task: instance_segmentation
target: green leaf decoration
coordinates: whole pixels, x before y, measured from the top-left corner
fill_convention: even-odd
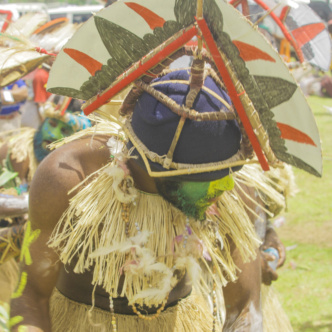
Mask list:
[[[32,260],[29,248],[32,243],[36,241],[40,234],[40,229],[37,229],[33,231],[32,230],[30,221],[29,221],[27,222],[26,223],[26,227],[25,231],[22,245],[20,255],[20,262],[24,261],[26,265],[30,265],[32,264]],[[22,278],[24,273],[25,272],[22,272]]]
[[[103,65],[100,71],[98,71],[85,82],[82,85],[80,89],[84,100],[90,99],[93,96],[109,87],[112,82],[135,62],[180,30],[181,26],[178,22],[172,21],[165,22],[163,28],[159,27],[155,28],[152,33],[146,34],[142,39],[131,32],[101,17],[95,16],[94,18],[97,29],[103,42],[111,57],[107,62],[107,65]],[[77,92],[73,90],[74,94]]]
[[[194,22],[196,14],[196,10],[197,6],[196,1],[188,0],[177,0],[175,1],[174,12],[177,22],[181,24],[182,28],[188,26]]]
[[[52,88],[48,89],[48,91],[54,94],[67,96],[79,99],[81,99],[85,100],[91,98],[93,95],[91,97],[87,98],[85,98],[85,96],[82,91],[71,88],[57,87],[56,88]]]
[[[263,76],[254,76],[256,82],[261,92],[269,107],[273,108],[291,99],[297,88],[297,85],[293,83],[280,78]]]
[[[203,9],[204,17],[208,23],[210,30],[212,31],[221,33],[223,30],[223,16],[220,10],[220,9],[214,0],[204,0],[203,7]],[[213,37],[216,38],[216,36]]]
[[[163,27],[165,35],[167,39],[171,37],[173,35],[180,30],[181,30],[182,27],[179,22],[173,21],[166,21]]]
[[[5,169],[0,176],[0,186],[4,186],[6,183],[12,180],[18,176],[18,174],[19,173],[10,171],[6,169]]]
[[[119,64],[126,63],[126,64],[131,63],[135,61],[139,58],[143,56],[149,51],[141,38],[131,32],[112,22],[98,16],[94,16],[95,23],[96,27],[105,46],[112,58],[116,60]]]
[[[21,316],[14,316],[16,317],[12,317],[9,321],[9,326],[12,327],[18,324],[23,321],[23,317]]]

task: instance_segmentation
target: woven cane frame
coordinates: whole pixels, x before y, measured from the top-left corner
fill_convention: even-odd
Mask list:
[[[221,109],[217,112],[208,112],[200,113],[183,105],[179,105],[172,99],[159,91],[155,89],[152,86],[140,81],[136,83],[138,87],[142,89],[151,95],[160,102],[167,106],[171,111],[180,116],[196,121],[212,121],[231,120],[235,120],[236,116],[233,110],[227,102],[222,101],[226,107],[228,106],[231,111],[227,112]],[[170,83],[187,84],[189,85],[189,81],[166,81],[162,84]],[[214,92],[209,89],[203,89],[209,92]],[[223,100],[219,96],[218,100]],[[216,98],[217,94],[213,93]],[[158,83],[154,84],[158,86]]]
[[[245,164],[258,163],[258,160],[251,160],[245,159],[244,147],[242,145],[239,151],[229,159],[219,162],[208,163],[200,164],[194,164],[176,163],[171,160],[170,167],[174,170],[162,171],[158,172],[152,171],[149,163],[148,159],[163,166],[166,160],[166,156],[161,156],[154,152],[150,151],[136,135],[132,127],[129,119],[124,123],[123,129],[127,136],[138,152],[142,158],[148,173],[151,177],[169,177],[183,175],[195,174],[216,171],[220,170],[244,165]]]
[[[230,63],[223,52],[219,50],[220,55],[224,62],[229,73],[236,90],[248,117],[250,123],[258,140],[261,147],[269,163],[273,166],[278,164],[278,160],[274,154],[270,146],[269,139],[268,135],[263,126],[260,120],[258,113],[240,81],[238,79]]]
[[[234,111],[232,106],[225,100],[220,96],[212,90],[206,87],[207,86],[202,86],[201,90],[203,90],[207,92],[221,102],[228,110],[233,112]],[[183,84],[190,85],[190,82],[185,80],[164,80],[166,81],[155,82],[148,85],[152,87],[165,84]],[[227,113],[226,112],[222,110],[218,111]],[[205,114],[203,113],[198,113],[201,114]],[[205,120],[208,121],[210,120]]]

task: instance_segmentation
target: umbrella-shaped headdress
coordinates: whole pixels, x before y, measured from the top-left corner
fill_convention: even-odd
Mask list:
[[[87,115],[95,110],[129,85],[134,84],[134,89],[127,96],[121,109],[122,113],[129,114],[132,106],[143,91],[147,91],[177,114],[180,118],[177,131],[166,156],[160,156],[159,161],[168,172],[153,172],[149,167],[149,153],[143,149],[139,151],[151,176],[163,176],[203,171],[198,167],[188,167],[174,163],[172,157],[182,130],[181,125],[188,119],[196,121],[237,119],[242,129],[242,137],[241,158],[217,165],[204,165],[204,172],[246,163],[251,157],[251,146],[264,170],[268,170],[270,166],[277,166],[281,160],[319,176],[322,168],[320,141],[313,115],[301,91],[278,54],[248,20],[230,5],[222,1],[208,0],[202,1],[182,0],[137,0],[116,2],[99,12],[86,22],[60,52],[52,68],[48,84],[48,90],[53,93],[85,100],[84,111]],[[209,62],[214,73],[215,79],[225,86],[234,106],[226,115],[221,111],[208,115],[197,115],[191,104],[171,106],[171,102],[162,94],[158,94],[149,83],[173,60],[191,51],[184,45],[195,37],[199,40],[199,48],[191,52],[194,56],[194,66],[205,70],[204,60]],[[190,86],[195,100],[195,86],[202,87],[199,77],[194,79],[195,67],[191,68]],[[206,51],[200,46],[201,42],[205,45]],[[130,138],[131,131],[126,130]]]
[[[325,71],[329,70],[331,62],[331,49],[332,45],[329,33],[325,24],[319,16],[305,3],[297,3],[292,0],[283,1],[271,0],[253,0],[262,10],[263,17],[258,19],[260,21],[267,16],[271,17],[273,21],[284,37],[292,46],[300,62],[307,62]],[[236,7],[241,4],[242,8],[242,13],[246,16],[251,15],[247,0],[232,0],[230,3]]]
[[[68,20],[63,18],[57,19],[47,22],[47,15],[44,13],[30,13],[20,17],[17,21],[11,22],[6,31],[0,34],[0,87],[3,87],[16,81],[29,73],[46,61],[51,56],[57,56],[54,52],[58,52],[66,41],[72,36],[78,26],[67,22]]]

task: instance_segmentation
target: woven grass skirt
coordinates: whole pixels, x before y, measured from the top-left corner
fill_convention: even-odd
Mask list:
[[[13,258],[0,265],[0,302],[9,303],[11,298],[11,295],[14,291],[18,281],[19,271],[18,263],[16,262],[14,258]]]
[[[283,308],[281,304],[277,293],[273,286],[266,286],[262,284],[261,286],[262,304],[263,318],[263,322],[264,332],[294,332],[290,322],[288,317]]]
[[[160,316],[150,321],[144,320],[135,315],[127,315],[115,314],[118,332],[210,332],[212,329],[212,315],[204,300],[198,296],[194,293],[182,300],[177,305],[168,308],[160,314]],[[67,298],[56,289],[51,298],[50,306],[52,325],[52,332],[104,332],[113,331],[112,326],[112,320],[110,312],[96,308],[90,312],[91,306],[75,302]]]

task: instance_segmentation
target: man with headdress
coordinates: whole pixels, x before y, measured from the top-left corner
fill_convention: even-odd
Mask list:
[[[61,98],[61,103],[58,99],[56,103],[50,100],[46,105],[44,112],[44,120],[38,130],[31,128],[22,128],[21,133],[7,139],[2,145],[0,149],[0,157],[2,161],[0,204],[0,217],[3,218],[0,230],[0,282],[6,292],[1,292],[0,301],[8,302],[11,294],[15,286],[15,280],[17,281],[18,268],[14,260],[19,258],[25,226],[25,218],[22,217],[28,212],[28,189],[34,174],[39,163],[51,152],[48,148],[48,145],[55,141],[59,140],[91,125],[89,120],[84,117],[76,115],[80,110],[81,103],[76,100],[72,100],[64,114],[57,110],[61,105],[63,98]],[[4,287],[5,283],[8,287]]]
[[[278,158],[320,175],[319,137],[313,125],[305,134],[293,127],[294,114],[298,114],[297,101],[301,106],[301,114],[306,111],[305,121],[311,121],[310,114],[294,80],[278,56],[260,35],[230,6],[223,2],[185,0],[169,2],[160,0],[151,2],[115,3],[94,16],[64,48],[52,68],[48,86],[51,92],[87,100],[84,111],[93,111],[128,86],[133,84],[120,109],[121,119],[99,120],[97,127],[70,139],[69,143],[58,148],[41,163],[31,184],[29,209],[31,226],[25,236],[20,282],[14,295],[11,314],[17,323],[13,330],[44,331],[200,331],[230,331],[262,331],[261,296],[261,261],[257,254],[261,241],[257,238],[249,211],[257,219],[266,202],[255,190],[270,192],[268,178],[244,164],[255,163],[254,149],[263,169],[281,165]],[[191,68],[165,70],[175,58],[188,53],[194,56]],[[297,140],[301,152],[311,143],[310,155],[317,157],[317,163],[312,163],[304,153],[299,157],[291,144],[286,146],[285,140]],[[287,116],[292,112],[292,118],[276,123],[273,119],[275,109],[281,109]],[[182,45],[198,36],[198,48],[192,49]],[[272,68],[272,75],[262,75],[261,66],[252,64],[264,64],[262,69]],[[211,53],[203,52],[201,37]],[[69,70],[77,75],[65,77]]]
[[[22,106],[26,100],[28,96],[28,91],[25,81],[20,79],[8,85],[0,90],[0,132],[12,130],[20,128],[21,124],[21,115],[20,110]]]
[[[114,331],[203,331],[220,330],[223,311],[219,290],[223,285],[227,312],[225,330],[235,330],[240,326],[257,331],[262,330],[262,318],[260,312],[260,261],[258,257],[250,263],[243,263],[256,255],[258,242],[238,190],[232,190],[234,186],[233,172],[242,167],[231,167],[209,172],[206,166],[233,162],[241,152],[241,130],[232,114],[230,99],[218,80],[206,74],[203,88],[195,93],[192,113],[187,120],[171,154],[171,163],[177,163],[188,170],[179,175],[175,170],[171,176],[162,156],[166,156],[178,126],[179,116],[174,109],[188,101],[188,88],[190,76],[187,70],[174,70],[153,81],[153,92],[143,92],[135,104],[133,114],[121,130],[113,130],[113,135],[97,135],[76,140],[59,148],[43,161],[36,174],[30,192],[30,217],[34,231],[40,229],[41,233],[29,250],[33,264],[26,264],[22,272],[28,279],[22,295],[13,301],[12,316],[20,315],[29,331],[56,331],[99,331],[103,326]],[[236,284],[226,281],[235,280],[235,264],[244,271],[248,269],[252,271],[250,280],[239,279]],[[156,98],[159,93],[170,100],[166,106]],[[153,178],[148,173],[149,168],[154,172],[161,172],[161,177]],[[221,120],[213,117],[221,110],[224,114]],[[146,165],[145,152],[152,157]],[[190,175],[191,168],[201,168]],[[234,292],[238,287],[242,288],[242,293]],[[246,250],[239,245],[247,242]],[[75,187],[83,181],[86,186]],[[68,197],[67,192],[76,187]],[[223,220],[222,229],[218,220]]]

